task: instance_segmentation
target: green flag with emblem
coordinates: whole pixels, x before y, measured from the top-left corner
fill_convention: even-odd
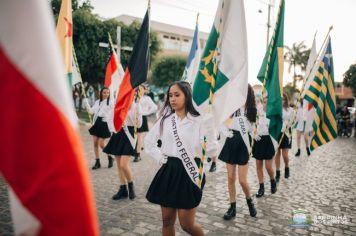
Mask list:
[[[283,85],[283,71],[284,55],[283,51],[284,43],[284,23],[285,5],[285,1],[281,0],[276,25],[261,67],[257,77],[264,85],[268,95],[266,115],[270,119],[269,128],[269,132],[272,138],[277,141],[279,136],[281,132],[283,122],[282,115],[282,107]]]
[[[215,119],[215,128],[223,123],[231,114],[244,105],[247,97],[248,75],[248,64],[247,41],[244,5],[243,0],[220,0],[215,17],[214,23],[201,58],[199,67],[199,71],[196,77],[193,88],[193,100],[199,112],[202,114],[211,112]]]

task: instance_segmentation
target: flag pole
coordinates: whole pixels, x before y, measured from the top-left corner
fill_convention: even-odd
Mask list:
[[[212,107],[213,109],[214,94],[215,84],[215,80],[217,73],[218,58],[217,55],[217,48],[220,48],[221,40],[221,32],[222,22],[220,19],[217,31],[218,35],[217,42],[217,46],[215,49],[212,60],[213,62],[213,75],[215,75],[211,77],[210,89],[209,98],[208,109],[208,113],[211,113]],[[206,152],[206,147],[207,143],[206,136],[204,136],[204,140],[202,146],[202,153],[200,159],[199,171],[198,180],[199,178],[198,184],[201,189],[202,182],[203,178],[203,174],[204,164]],[[222,14],[225,12],[223,11],[224,5],[224,1],[222,1],[221,8],[221,18],[222,20],[223,16]],[[197,21],[198,19],[199,13],[197,16]]]
[[[141,85],[139,85],[136,90],[135,101],[137,104],[141,101],[140,100],[144,94],[144,87]],[[137,135],[138,125],[138,107],[137,105],[135,111],[135,115],[134,132],[134,137],[136,140]]]
[[[77,72],[78,72],[80,76],[81,75],[78,62],[77,61],[76,52],[75,54],[74,44],[72,48],[73,59],[76,66]],[[81,95],[85,97],[83,98],[88,98],[86,94],[85,88],[82,79],[80,82],[82,89],[82,93]],[[90,123],[92,123],[92,119],[90,114],[88,113],[87,112]]]
[[[304,90],[306,83],[306,78],[308,78],[313,70],[314,67],[316,63],[317,62],[321,52],[325,46],[324,46],[326,42],[329,37],[330,33],[333,28],[333,26],[330,26],[327,34],[317,55],[317,56],[314,61],[311,68],[308,73],[304,80],[303,79],[303,84],[298,96],[297,103],[301,103],[300,102],[302,98],[302,94]],[[295,121],[296,118],[297,106],[295,106],[294,109],[292,122],[288,123],[282,133],[281,139],[279,141],[278,146],[277,150],[278,149],[284,136],[286,131],[292,126]]]
[[[249,158],[253,157],[252,156],[252,152],[255,141],[256,134],[257,132],[257,128],[259,125],[259,117],[257,113],[256,120],[256,121],[252,136],[251,145],[249,154]],[[269,70],[269,66],[268,68],[265,72],[265,76],[264,76],[262,93],[261,95],[260,102],[263,103],[263,99],[265,95],[266,91],[266,87],[267,77]],[[284,0],[280,1],[279,10],[275,25],[276,26],[277,24],[280,20],[281,9],[283,1]],[[271,44],[272,45],[274,42],[275,35],[276,33],[276,29],[277,27],[274,27],[274,31],[272,37],[271,36],[271,41],[267,48],[268,51]],[[268,57],[268,60],[267,65],[271,64],[270,63],[272,53],[270,53]]]
[[[135,98],[134,98],[136,103],[139,104],[140,101],[144,94],[144,87],[141,85],[139,85],[136,89],[136,91]],[[135,118],[134,125],[134,139],[138,138],[137,137],[138,123],[139,118],[138,111],[138,106],[136,106],[134,120]],[[148,0],[148,7],[147,5],[148,16],[150,16],[151,4],[151,0]],[[150,20],[150,17],[149,18]],[[137,145],[136,146],[137,148]],[[135,147],[134,148],[135,150]]]
[[[110,45],[108,46],[110,46],[113,53],[116,54],[115,52],[111,36],[109,32],[108,33],[108,37],[109,43]],[[117,59],[117,56],[115,55],[114,59],[117,67],[118,69],[119,67]]]

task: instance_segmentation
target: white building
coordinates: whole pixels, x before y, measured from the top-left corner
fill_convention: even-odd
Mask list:
[[[194,34],[194,30],[177,26],[167,24],[151,20],[150,24],[153,31],[157,32],[158,36],[162,43],[161,48],[162,48],[161,55],[167,56],[170,55],[187,55],[189,52]],[[130,25],[134,21],[136,20],[140,22],[142,21],[142,18],[126,15],[121,15],[115,18],[115,19],[122,22],[126,25]],[[199,32],[200,40],[200,44],[203,50],[209,35],[208,33],[203,32]]]

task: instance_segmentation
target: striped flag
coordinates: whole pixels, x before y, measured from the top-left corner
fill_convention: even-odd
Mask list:
[[[247,95],[248,81],[248,62],[247,39],[244,3],[243,0],[220,0],[212,28],[200,61],[199,72],[196,77],[193,88],[193,100],[198,110],[201,114],[208,113],[210,104],[213,106],[212,113],[214,118],[216,129],[237,110],[245,104]]]
[[[72,63],[73,57],[72,58],[73,36],[73,32],[72,9],[72,0],[62,0],[60,11],[58,18],[56,31],[58,40],[59,40],[60,46],[65,68],[65,73],[68,78],[70,86],[73,84],[72,79]]]
[[[310,149],[313,150],[322,145],[326,143],[331,141],[337,137],[336,112],[336,102],[334,88],[334,78],[333,59],[331,45],[331,40],[329,36],[326,46],[321,56],[321,61],[313,81],[311,83],[309,89],[306,93],[305,98],[308,101],[313,105],[316,110],[316,113],[314,117],[313,128],[315,133],[311,141]]]
[[[187,61],[182,78],[182,80],[189,82],[191,84],[193,84],[199,70],[200,56],[201,52],[200,48],[199,35],[198,21],[197,21],[193,39],[189,55]]]
[[[311,83],[313,80],[316,72],[320,63],[320,59],[317,58],[316,41],[314,35],[314,37],[306,69],[306,74],[304,75],[309,77],[304,78],[305,82],[305,85],[302,93],[301,96],[303,100],[303,119],[305,122],[305,131],[308,132],[312,131],[312,125],[313,119],[315,112],[315,110],[311,103],[310,103],[305,99],[304,98],[306,91],[308,91]]]
[[[284,45],[284,25],[285,5],[285,1],[281,0],[279,10],[278,16],[276,24],[274,31],[259,72],[257,78],[264,84],[268,94],[267,107],[266,114],[268,119],[270,119],[269,128],[269,132],[274,141],[278,141],[279,136],[281,132],[282,128],[283,121],[282,116],[282,106],[283,84],[283,71],[284,55],[283,51]]]
[[[119,132],[123,125],[125,120],[134,98],[135,92],[136,87],[143,83],[147,80],[148,67],[149,63],[149,27],[150,23],[149,18],[149,8],[146,13],[140,29],[127,67],[125,73],[124,77],[120,85],[119,93],[116,101],[114,115],[114,126],[116,131]]]
[[[2,134],[0,140],[2,147],[0,153],[0,173],[5,179],[9,186],[10,192],[10,202],[15,235],[99,235],[97,220],[93,196],[81,143],[77,131],[77,121],[72,100],[69,91],[69,85],[64,78],[63,62],[55,32],[53,18],[48,1],[2,0],[0,10],[0,75],[1,81],[0,92],[1,104],[0,129]]]

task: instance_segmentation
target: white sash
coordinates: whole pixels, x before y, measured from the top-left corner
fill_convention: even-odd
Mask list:
[[[200,188],[198,184],[199,169],[194,160],[194,156],[190,149],[186,147],[186,146],[183,141],[180,137],[178,133],[177,125],[175,117],[175,114],[173,114],[170,120],[174,139],[179,153],[178,158],[181,160],[186,172],[194,184],[198,186]]]
[[[134,150],[136,147],[136,145],[137,139],[134,138],[129,131],[127,126],[124,124],[122,129],[123,129],[126,135],[127,136],[132,147]]]
[[[99,107],[98,111],[94,114],[93,120],[93,124],[95,124],[95,122],[97,119],[100,111],[105,104],[105,102],[104,101],[108,102],[106,101],[108,100],[103,100],[101,103],[99,101]]]
[[[251,149],[251,147],[248,133],[247,126],[247,121],[245,115],[241,114],[241,108],[237,110],[236,113],[235,113],[238,120],[237,124],[239,127],[240,133],[245,144],[248,150],[248,153],[250,153]]]

